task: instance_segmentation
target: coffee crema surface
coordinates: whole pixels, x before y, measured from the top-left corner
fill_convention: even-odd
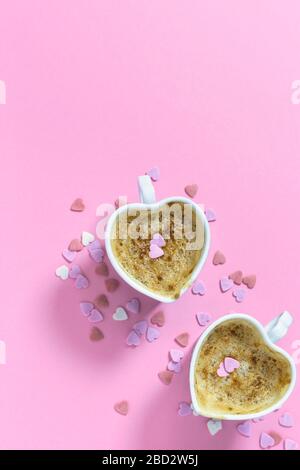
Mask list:
[[[271,349],[254,325],[244,320],[228,320],[216,327],[209,335],[202,346],[197,359],[195,371],[195,390],[199,407],[208,416],[218,416],[234,414],[250,414],[262,411],[276,404],[284,395],[291,382],[291,368],[288,360],[280,353]],[[217,373],[220,364],[226,357],[231,357],[239,361],[240,366],[225,377],[219,377]]]
[[[184,203],[179,202],[164,205],[156,210],[144,209],[138,210],[134,216],[128,214],[125,223],[122,219],[123,215],[117,217],[114,228],[115,236],[112,242],[112,249],[119,263],[129,276],[150,290],[158,294],[172,298],[178,298],[181,291],[187,284],[195,267],[199,260],[204,243],[204,226],[190,204],[189,207],[190,218],[185,215]],[[164,255],[153,260],[149,255],[151,239],[155,233],[162,234],[166,244],[162,248]]]

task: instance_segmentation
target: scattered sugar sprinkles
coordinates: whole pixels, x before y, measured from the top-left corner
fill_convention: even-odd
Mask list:
[[[211,436],[215,436],[218,432],[222,430],[222,421],[220,420],[211,419],[207,421],[207,427],[209,432]]]

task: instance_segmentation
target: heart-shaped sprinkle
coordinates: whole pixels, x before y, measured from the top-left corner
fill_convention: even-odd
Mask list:
[[[207,426],[209,433],[213,436],[219,432],[221,429],[222,431],[222,421],[213,419],[209,419],[211,420],[207,421]]]
[[[252,431],[251,421],[249,420],[246,421],[242,423],[237,425],[237,430],[242,436],[247,437],[251,437]]]
[[[226,377],[230,374],[225,370],[224,364],[225,363],[221,362],[218,369],[217,370],[217,375],[222,378],[225,377]]]
[[[236,285],[241,285],[243,277],[243,275],[242,271],[239,270],[232,273],[228,276]]]
[[[117,321],[123,321],[128,319],[128,317],[127,313],[123,307],[118,307],[114,313],[113,315],[113,319]]]
[[[81,241],[83,246],[87,246],[92,242],[95,240],[95,236],[89,232],[85,231],[83,231],[81,237]]]
[[[260,436],[260,446],[262,449],[266,449],[267,448],[272,447],[275,445],[275,441],[273,437],[268,434],[264,432],[262,432]]]
[[[201,296],[205,294],[206,290],[206,288],[203,282],[202,281],[198,281],[193,285],[192,289],[192,293],[196,295],[201,295]]]
[[[127,302],[126,307],[129,312],[134,314],[138,314],[140,310],[140,303],[139,299],[135,298],[133,298]]]
[[[101,312],[98,310],[94,308],[91,312],[89,318],[88,316],[88,321],[92,323],[95,323],[100,322],[104,320],[104,318]]]
[[[70,269],[69,276],[70,278],[75,279],[77,278],[80,273],[81,275],[81,270],[79,266],[77,265],[73,265]]]
[[[85,207],[83,200],[80,198],[76,198],[78,199],[75,199],[70,208],[71,211],[80,212],[84,211]]]
[[[103,261],[104,253],[102,249],[100,247],[100,249],[89,251],[89,254],[92,259],[97,263],[102,263]]]
[[[186,186],[185,185],[184,191],[185,189],[185,193],[190,197],[193,198],[196,194],[198,190],[198,185],[196,184],[191,184]]]
[[[141,320],[133,325],[133,329],[139,336],[143,336],[146,332],[148,326],[148,322],[145,320]]]
[[[158,339],[160,335],[160,331],[155,328],[150,326],[147,328],[146,337],[146,338],[148,342],[152,342]]]
[[[80,310],[83,315],[87,317],[88,316],[89,316],[94,308],[94,304],[90,302],[80,302]]]
[[[208,208],[208,209],[205,210],[205,214],[208,221],[209,222],[217,221],[216,220],[216,216],[213,210]]]
[[[69,244],[68,249],[71,251],[79,252],[80,251],[83,249],[83,246],[80,240],[78,239],[73,239]]]
[[[203,327],[207,326],[211,321],[212,318],[208,313],[202,312],[196,314],[196,318],[200,326]]]
[[[285,413],[279,417],[278,421],[281,426],[286,427],[288,428],[293,427],[294,423],[294,419],[293,419],[292,415],[286,412],[287,413]]]
[[[90,242],[87,246],[87,250],[90,252],[100,250],[102,250],[104,256],[104,253],[102,249],[101,244],[99,239],[94,239],[94,240]]]
[[[118,280],[113,278],[112,278],[105,280],[105,284],[108,292],[111,293],[115,292],[118,288],[120,284]]]
[[[154,167],[152,168],[148,171],[147,172],[146,174],[154,181],[158,181],[160,176],[160,171],[158,167]]]
[[[106,295],[105,294],[101,294],[96,298],[94,302],[97,307],[101,309],[109,306],[109,302]]]
[[[155,233],[150,243],[153,244],[155,244],[160,247],[164,247],[166,244],[165,240],[164,239],[161,234],[157,233]]]
[[[192,413],[191,405],[189,403],[185,402],[180,402],[179,405],[178,411],[178,415],[183,417],[186,416],[191,415]]]
[[[139,345],[140,343],[140,338],[138,334],[133,330],[132,330],[129,334],[126,340],[127,345],[130,346],[135,346],[135,347]]]
[[[107,277],[109,273],[109,271],[106,263],[104,262],[100,262],[98,266],[95,269],[96,274],[101,275]]]
[[[288,438],[284,440],[284,450],[297,450],[299,446],[299,444],[295,441],[291,439]]]
[[[222,251],[217,250],[214,255],[212,262],[215,265],[223,265],[226,261],[225,255],[221,252]]]
[[[224,277],[225,278],[221,278],[219,284],[220,284],[220,288],[223,293],[224,293],[232,288],[234,284],[232,279],[231,279]]]
[[[123,400],[124,401],[119,402],[114,405],[114,410],[118,413],[125,416],[128,414],[129,409],[129,405],[127,401]]]
[[[224,361],[224,365],[225,369],[228,373],[232,373],[234,370],[239,368],[240,366],[240,362],[235,359],[231,357],[225,357]]]
[[[249,276],[244,276],[242,279],[243,284],[247,286],[250,289],[254,288],[254,287],[256,283],[256,275],[247,275]]]
[[[164,251],[157,245],[152,243],[150,246],[149,257],[152,259],[156,259],[164,255]]]
[[[165,370],[158,373],[159,380],[160,379],[165,385],[169,385],[171,383],[174,374],[170,371],[169,370]]]
[[[94,326],[91,330],[90,336],[90,340],[93,341],[99,341],[103,339],[104,338],[104,334],[103,333],[99,328],[95,327]]]
[[[185,347],[188,345],[189,341],[189,334],[187,333],[182,333],[176,337],[175,340],[180,346]]]
[[[182,350],[176,349],[171,349],[169,352],[170,357],[173,362],[175,363],[179,363],[182,359],[184,356],[184,352]]]
[[[160,327],[164,326],[165,322],[165,316],[163,312],[161,311],[160,311],[156,313],[151,317],[151,323],[155,325]]]
[[[241,288],[242,287],[238,287],[234,289],[232,294],[236,301],[236,302],[240,303],[244,300],[246,296],[246,292],[245,289]]]
[[[71,263],[73,260],[74,262],[74,260],[76,256],[76,252],[72,251],[67,248],[62,251],[62,255],[65,259],[67,261]]]
[[[181,369],[181,365],[180,363],[176,363],[172,361],[169,361],[168,366],[167,364],[167,369],[170,371],[177,373],[179,373]]]
[[[273,431],[272,430],[269,434],[274,440],[274,445],[278,445],[282,441],[282,437],[277,433]]]
[[[80,274],[76,277],[75,283],[75,287],[78,289],[83,289],[88,288],[89,284],[89,282],[87,278],[84,275]]]
[[[58,277],[62,280],[64,280],[68,279],[69,275],[69,269],[66,265],[62,265],[57,268],[56,269],[55,273],[57,277]]]

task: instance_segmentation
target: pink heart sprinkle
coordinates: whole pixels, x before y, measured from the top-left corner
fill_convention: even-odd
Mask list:
[[[264,449],[271,447],[275,445],[275,441],[272,436],[264,432],[262,432],[260,436],[260,446],[263,450]]]
[[[171,360],[175,363],[179,363],[182,359],[184,356],[184,352],[182,350],[176,349],[171,349],[169,352]]]
[[[287,412],[280,416],[278,421],[281,426],[286,427],[288,428],[293,427],[294,423],[294,419],[293,419],[292,415]]]
[[[225,370],[224,365],[222,361],[217,371],[217,375],[220,377],[226,377],[230,374]]]
[[[79,266],[77,265],[73,265],[70,269],[69,273],[69,277],[73,279],[75,279],[81,274],[81,270]]]
[[[75,285],[77,289],[83,289],[88,287],[89,286],[89,282],[87,278],[84,275],[80,274],[76,277]]]
[[[133,329],[139,336],[143,336],[146,332],[148,325],[148,324],[146,320],[143,320],[138,322],[133,325]]]
[[[180,362],[176,363],[172,361],[169,361],[168,366],[167,364],[167,369],[170,371],[177,373],[179,373],[181,369],[181,365]]]
[[[196,295],[201,295],[201,296],[205,294],[206,290],[204,283],[202,281],[198,281],[193,285],[192,289],[192,293]]]
[[[220,288],[223,293],[224,293],[232,288],[234,284],[233,280],[225,277],[220,280]]]
[[[136,314],[138,314],[140,310],[140,303],[139,299],[135,298],[132,298],[134,299],[129,300],[126,305],[126,309],[130,312]]]
[[[94,307],[93,303],[89,302],[80,302],[80,307],[81,313],[85,316],[89,316],[91,313]]]
[[[251,437],[252,431],[251,421],[249,420],[242,423],[237,426],[237,430],[242,436],[247,437]]]
[[[178,411],[178,415],[184,417],[182,416],[187,416],[192,414],[192,412],[191,405],[189,403],[185,402],[180,402],[179,405]]]
[[[234,289],[232,294],[236,301],[236,302],[240,303],[244,300],[246,296],[246,292],[245,289],[239,287]]]
[[[94,323],[98,322],[103,321],[104,318],[101,312],[98,310],[94,308],[91,312],[90,316],[88,317],[88,321],[92,322],[90,323]]]
[[[65,259],[66,261],[71,262],[75,259],[77,253],[75,251],[71,251],[67,248],[62,251],[62,255]]]
[[[133,330],[129,333],[129,334],[127,338],[126,342],[128,346],[138,346],[140,343],[140,338],[137,333]]]
[[[146,174],[154,181],[158,181],[160,176],[160,171],[158,167],[154,167],[150,169]]]
[[[102,249],[95,249],[90,251],[89,250],[89,254],[92,259],[97,263],[99,263],[103,262],[104,253]]]
[[[155,328],[150,326],[150,328],[149,326],[146,333],[146,337],[147,341],[152,342],[158,339],[160,335],[160,334],[159,330]]]
[[[240,367],[240,365],[239,361],[238,361],[233,358],[229,357],[225,357],[224,362],[224,364],[225,370],[229,373],[233,372],[236,369]]]
[[[299,446],[299,444],[295,441],[291,439],[288,438],[284,440],[284,450],[297,450]]]
[[[160,247],[164,247],[166,244],[165,240],[164,239],[161,234],[157,233],[155,233],[150,243],[153,244],[155,244]]]
[[[204,327],[211,322],[211,316],[207,313],[201,312],[196,314],[196,318],[200,326]]]
[[[208,222],[211,222],[216,221],[216,216],[213,210],[208,208],[208,209],[205,210],[205,214]]]
[[[155,259],[160,257],[164,255],[164,251],[158,246],[155,244],[150,244],[150,250],[149,255],[151,259]]]

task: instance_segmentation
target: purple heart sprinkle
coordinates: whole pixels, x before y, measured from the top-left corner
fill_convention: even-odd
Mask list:
[[[77,253],[75,251],[71,251],[67,248],[62,251],[62,255],[65,259],[66,261],[70,262],[74,261],[75,258]]]
[[[221,291],[224,293],[229,290],[234,286],[234,284],[233,280],[226,277],[223,278],[219,281]]]
[[[245,299],[246,295],[246,290],[242,288],[238,287],[234,289],[232,294],[235,298],[236,302],[238,302],[240,303]]]
[[[126,342],[128,346],[138,346],[140,343],[140,338],[137,333],[133,330],[129,333],[129,334],[127,338]]]
[[[293,419],[292,415],[287,412],[280,416],[278,421],[281,426],[286,427],[288,428],[293,427],[294,423],[294,419]]]
[[[89,302],[80,302],[80,307],[81,313],[85,316],[89,316],[91,313],[94,307],[93,303]]]
[[[196,314],[196,318],[200,326],[204,327],[211,322],[212,317],[207,313],[203,312],[201,312]]]
[[[242,423],[237,426],[237,430],[242,436],[247,437],[251,437],[252,431],[251,420],[250,422],[249,420]]]
[[[275,441],[273,437],[268,434],[264,432],[262,432],[260,436],[260,445],[262,449],[267,449],[265,448],[271,447],[275,445]]]
[[[103,251],[101,247],[100,240],[96,239],[95,240],[88,244],[87,248],[89,252],[93,251],[98,250],[100,249],[103,253]]]
[[[84,275],[80,274],[76,277],[75,284],[76,288],[79,289],[83,289],[88,287],[89,286],[89,282],[88,280]]]
[[[159,330],[153,327],[148,327],[146,334],[146,337],[147,341],[152,342],[158,339],[160,335],[160,334]]]
[[[186,402],[181,402],[179,403],[178,414],[180,416],[187,416],[192,414],[192,409],[190,404]]]
[[[182,359],[184,355],[184,352],[182,350],[176,349],[171,349],[169,352],[171,360],[175,363],[179,363]]]
[[[160,176],[160,172],[158,167],[154,167],[150,169],[146,174],[154,181],[158,181]]]
[[[158,245],[154,244],[150,244],[150,248],[149,255],[151,259],[155,259],[160,257],[164,255],[164,252]]]
[[[133,325],[133,329],[139,336],[143,336],[146,332],[148,325],[147,321],[145,320],[141,320]]]
[[[98,322],[103,321],[104,318],[102,314],[99,310],[95,309],[93,309],[89,317],[88,316],[88,321],[92,322],[90,323],[94,323]]]
[[[135,314],[139,313],[140,309],[140,303],[139,299],[135,298],[133,298],[127,302],[126,307],[128,311]]]
[[[103,261],[104,255],[103,250],[101,249],[94,249],[96,250],[89,251],[89,254],[92,259],[97,263],[101,263]]]
[[[208,209],[205,210],[205,214],[208,222],[211,222],[216,221],[216,216],[213,210],[208,208]]]
[[[202,296],[203,295],[205,294],[206,290],[204,283],[202,281],[198,281],[193,285],[192,289],[192,293],[196,295],[198,294]]]
[[[81,270],[79,266],[77,265],[73,265],[70,269],[69,273],[69,277],[73,279],[76,279],[77,278],[80,273],[81,275]]]
[[[150,243],[153,244],[155,244],[160,247],[164,247],[166,244],[165,240],[164,239],[161,234],[157,233],[155,233]]]
[[[181,369],[181,365],[180,362],[176,363],[172,361],[169,361],[168,366],[167,364],[167,369],[170,371],[177,373],[179,373]]]

